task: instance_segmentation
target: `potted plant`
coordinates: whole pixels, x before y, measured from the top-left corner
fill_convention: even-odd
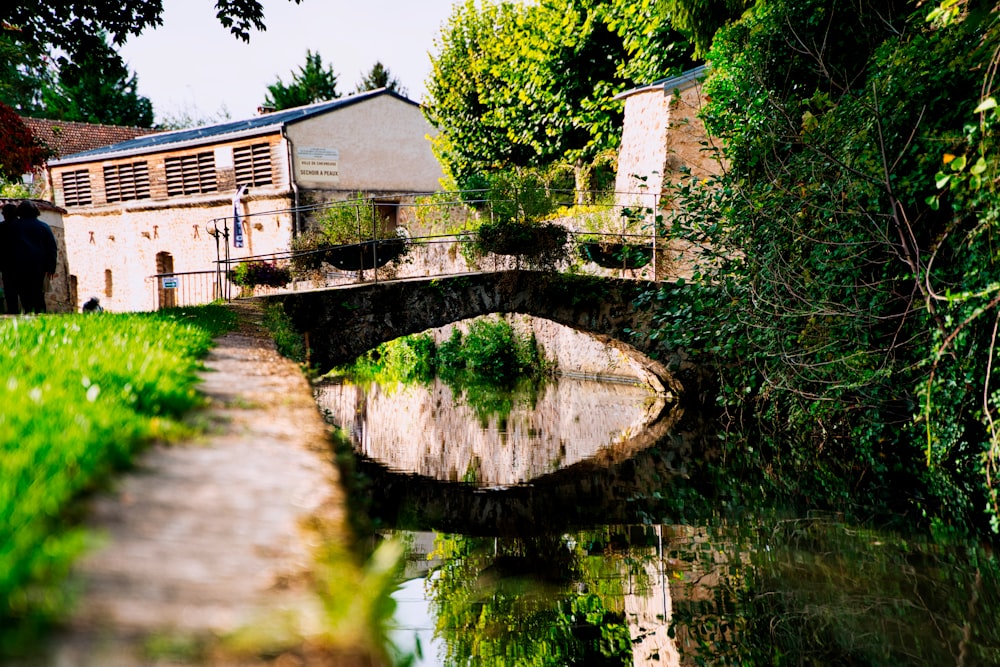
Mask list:
[[[281,287],[291,282],[292,276],[290,269],[283,266],[279,266],[274,262],[256,260],[247,262],[242,262],[229,272],[229,280],[235,285],[251,290],[256,286]]]
[[[613,216],[613,209],[602,209],[595,211],[574,211],[574,216],[583,221],[583,226],[590,231],[578,237],[577,252],[581,259],[594,263],[603,268],[614,269],[639,269],[649,264],[653,256],[653,245],[641,238],[647,215],[648,208],[621,208],[620,215]]]
[[[326,264],[342,271],[361,271],[379,268],[399,260],[406,255],[410,247],[405,230],[393,226],[389,220],[377,215],[371,200],[363,199],[359,193],[357,199],[338,203],[323,210],[313,222],[313,228],[295,238],[292,243],[292,266],[300,276],[316,271]]]
[[[489,254],[514,257],[539,268],[550,268],[565,258],[568,233],[564,227],[554,222],[541,220],[555,208],[551,198],[540,178],[530,173],[496,174],[489,177],[489,187],[483,203],[478,206],[481,212],[490,214],[489,220],[483,221],[467,239],[470,258],[474,260]]]
[[[605,239],[598,240],[582,240],[578,245],[578,254],[583,259],[594,263],[603,268],[616,269],[637,269],[647,266],[651,260],[653,255],[652,245],[646,244],[627,243]]]

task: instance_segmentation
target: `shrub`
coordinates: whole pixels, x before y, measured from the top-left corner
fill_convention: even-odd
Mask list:
[[[482,223],[470,243],[470,253],[475,259],[490,253],[523,258],[530,266],[545,270],[553,270],[556,265],[567,258],[568,231],[556,223],[507,222],[497,221]]]
[[[238,264],[230,273],[230,281],[236,285],[251,288],[257,286],[281,287],[292,281],[292,273],[287,267],[279,266],[275,262],[259,261],[251,261]]]

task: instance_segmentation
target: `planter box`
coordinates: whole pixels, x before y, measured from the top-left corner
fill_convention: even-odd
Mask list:
[[[332,247],[316,255],[323,260],[341,271],[355,271],[379,268],[397,259],[406,252],[406,241],[402,239],[385,239]]]
[[[557,225],[529,225],[517,223],[488,227],[484,225],[478,232],[479,238],[478,243],[483,251],[499,255],[532,257],[548,253],[558,252],[566,244],[567,236],[566,230]]]
[[[649,245],[642,245],[615,243],[584,242],[579,245],[578,250],[580,257],[588,261],[595,263],[604,268],[631,269],[637,269],[648,265],[652,258],[653,248]]]

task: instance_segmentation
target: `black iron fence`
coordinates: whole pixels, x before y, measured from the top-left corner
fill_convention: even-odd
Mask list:
[[[219,284],[217,271],[213,270],[202,271],[167,273],[150,276],[147,280],[154,292],[155,298],[154,302],[156,310],[173,307],[207,304],[217,300],[226,298],[225,287]]]
[[[377,198],[330,203],[316,210],[296,209],[296,214],[343,208],[352,215],[343,215],[361,241],[334,246],[293,243],[297,251],[236,258],[229,255],[230,225],[235,218],[213,220],[217,249],[216,269],[157,274],[148,279],[155,294],[155,308],[203,304],[223,300],[404,278],[445,277],[464,273],[521,268],[521,259],[498,248],[484,255],[474,248],[479,225],[495,218],[495,207],[506,202],[471,198],[468,192],[459,198],[445,193],[394,204],[395,227],[381,228]],[[603,204],[565,206],[548,214],[546,222],[563,229],[569,241],[561,258],[550,270],[570,270],[644,280],[661,280],[677,272],[678,247],[665,236],[662,213],[653,207],[628,206],[610,201]],[[412,237],[406,230],[411,225],[426,235]]]

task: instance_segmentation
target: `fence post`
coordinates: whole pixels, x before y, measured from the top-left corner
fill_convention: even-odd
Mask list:
[[[373,279],[376,284],[378,281],[378,244],[379,240],[378,227],[378,222],[376,212],[376,204],[373,196],[370,200],[370,209],[371,213],[373,246]]]
[[[359,261],[358,282],[364,282],[363,246],[362,241],[362,231],[360,215],[360,207],[356,202],[354,206],[357,226],[357,235],[358,243]]]

